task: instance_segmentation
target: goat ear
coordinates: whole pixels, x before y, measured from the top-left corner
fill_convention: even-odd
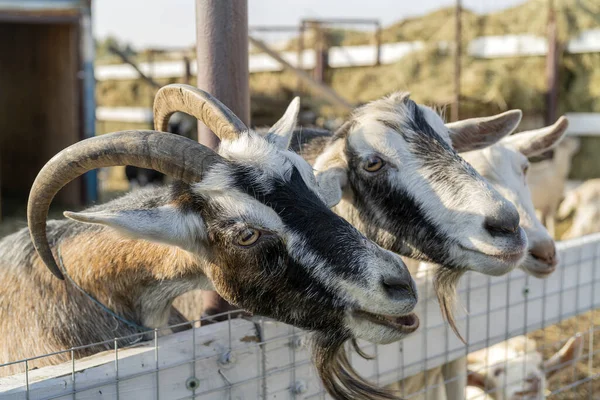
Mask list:
[[[514,131],[520,123],[522,116],[521,110],[512,110],[490,117],[476,118],[468,119],[446,124],[449,132],[453,147],[458,152],[464,152],[481,149],[493,145]]]
[[[467,386],[472,386],[477,387],[483,390],[486,390],[486,376],[482,373],[469,370],[467,372]]]
[[[574,362],[581,358],[583,350],[583,337],[581,334],[577,334],[569,339],[565,345],[555,354],[548,360],[544,362],[544,370],[546,375],[546,379],[548,379],[567,367],[573,365]]]
[[[520,152],[527,157],[532,157],[540,154],[548,150],[561,141],[565,134],[568,126],[568,119],[562,115],[555,124],[540,129],[522,132],[504,139],[504,142],[511,147]]]
[[[333,167],[329,169],[319,173],[316,176],[317,183],[319,187],[319,192],[323,197],[327,206],[330,208],[338,204],[341,200],[343,194],[343,190],[347,182],[347,176],[346,169],[339,167]]]
[[[298,116],[300,109],[300,97],[295,97],[290,103],[281,119],[274,124],[269,131],[269,139],[276,144],[278,148],[284,150],[288,148],[291,141],[294,130],[296,126]]]
[[[152,209],[113,211],[79,212],[64,212],[64,216],[75,221],[91,224],[104,225],[110,227],[131,238],[140,239],[176,246],[189,251],[197,250],[199,239],[205,237],[205,226],[201,217],[195,214],[184,214],[175,207],[167,205]]]
[[[341,139],[337,139],[330,143],[322,153],[316,159],[314,165],[316,179],[319,187],[319,190],[329,208],[333,207],[338,204],[341,199],[343,194],[343,190],[347,183],[347,164],[344,153],[345,140]]]

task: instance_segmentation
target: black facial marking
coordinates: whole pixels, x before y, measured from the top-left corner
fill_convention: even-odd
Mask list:
[[[302,237],[305,249],[326,263],[327,267],[333,272],[344,279],[359,281],[361,277],[361,262],[364,258],[365,247],[355,245],[366,239],[350,224],[330,210],[305,183],[296,167],[292,167],[290,178],[285,181],[276,177],[272,177],[268,185],[256,185],[252,171],[246,166],[238,166],[232,175],[236,187],[272,209],[279,215],[285,225],[297,235]],[[265,191],[264,187],[270,188]]]
[[[347,147],[349,164],[349,183],[354,196],[354,203],[365,226],[365,233],[370,239],[378,241],[381,246],[400,254],[447,265],[451,263],[448,256],[448,250],[451,244],[449,239],[434,222],[430,220],[422,206],[412,194],[402,188],[390,186],[385,176],[370,176],[368,179],[358,171],[360,166],[358,155],[352,152]],[[394,238],[391,242],[382,243],[377,234],[382,230],[390,232]],[[417,248],[420,253],[414,253],[411,247]]]

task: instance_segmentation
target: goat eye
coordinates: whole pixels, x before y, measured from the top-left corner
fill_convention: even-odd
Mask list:
[[[528,171],[529,167],[529,165],[525,165],[524,167],[523,165],[523,174],[526,175]]]
[[[261,235],[259,230],[250,228],[248,228],[240,233],[238,236],[237,240],[237,244],[241,246],[249,246],[253,244],[258,240]]]
[[[504,372],[504,369],[502,368],[498,368],[494,370],[494,376],[497,377]]]
[[[384,161],[380,158],[376,156],[370,156],[366,161],[365,166],[364,164],[364,169],[369,172],[375,172],[381,169],[384,165]]]

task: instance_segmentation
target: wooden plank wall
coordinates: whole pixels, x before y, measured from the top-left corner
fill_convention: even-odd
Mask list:
[[[0,166],[2,193],[18,200],[26,200],[31,185],[43,164],[61,150],[80,139],[80,90],[77,76],[78,70],[78,24],[42,24],[0,23],[0,113]],[[81,200],[81,180],[66,186],[57,197],[58,202],[70,206],[79,204]]]

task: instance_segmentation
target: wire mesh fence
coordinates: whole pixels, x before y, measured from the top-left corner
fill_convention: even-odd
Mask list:
[[[486,399],[539,398],[545,395],[557,399],[592,399],[600,397],[600,349],[596,350],[600,335],[600,234],[559,243],[560,266],[548,279],[537,279],[517,270],[501,278],[468,273],[459,286],[460,302],[466,310],[457,314],[459,328],[467,342],[466,346],[454,335],[442,318],[434,293],[430,277],[418,277],[420,300],[417,310],[422,325],[416,333],[402,341],[388,345],[376,345],[359,341],[361,350],[376,357],[371,361],[351,352],[351,362],[359,373],[382,386],[387,386],[406,399],[446,399],[464,398],[465,384],[469,382],[468,398]],[[235,318],[230,315],[227,321],[201,326],[201,321],[137,334],[87,346],[0,365],[0,399],[251,399],[255,398],[284,399],[328,399],[312,365],[307,345],[310,335],[294,327],[257,317],[251,319]],[[79,359],[79,354],[88,349],[99,351],[96,355]],[[168,334],[186,327],[190,328],[174,334]]]

